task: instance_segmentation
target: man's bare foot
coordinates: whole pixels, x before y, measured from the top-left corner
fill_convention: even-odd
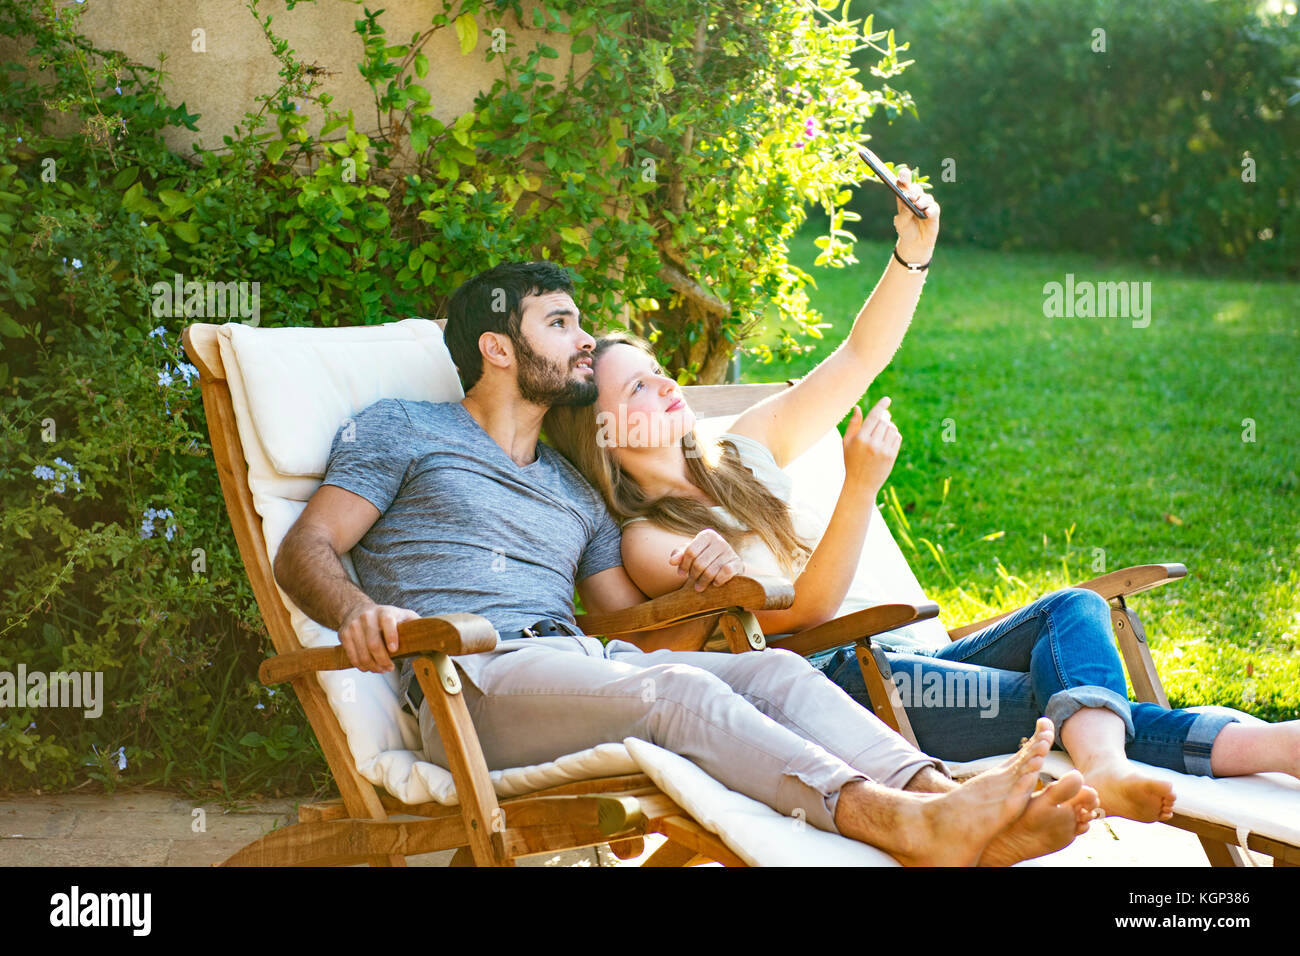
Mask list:
[[[941,794],[920,796],[913,819],[903,821],[897,834],[898,844],[889,850],[904,865],[937,866],[971,866],[977,863],[990,840],[1023,814],[1054,735],[1053,724],[1044,717],[1038,721],[1035,734],[1024,743],[1018,752],[996,767],[978,775],[957,788]]]
[[[1032,796],[1023,814],[991,840],[979,862],[980,866],[1004,866],[1057,851],[1068,845],[1079,835],[1087,831],[1099,804],[1098,794],[1092,787],[1084,785],[1082,775],[1075,769]]]
[[[1175,798],[1172,784],[1146,775],[1126,760],[1089,767],[1085,772],[1086,782],[1096,790],[1107,815],[1123,817],[1140,822],[1166,821],[1172,817]]]

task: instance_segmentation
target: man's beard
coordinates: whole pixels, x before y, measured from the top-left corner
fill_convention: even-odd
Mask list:
[[[512,337],[518,362],[517,384],[522,398],[530,403],[547,408],[557,406],[588,406],[595,402],[598,392],[593,375],[590,381],[575,381],[568,376],[569,369],[562,369],[556,364],[549,362],[530,348],[522,333],[516,338]]]

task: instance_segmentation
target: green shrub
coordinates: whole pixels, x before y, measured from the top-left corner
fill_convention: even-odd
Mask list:
[[[607,325],[625,316],[650,334],[684,380],[719,375],[736,342],[773,307],[788,348],[794,332],[816,330],[820,317],[806,308],[805,274],[787,264],[785,242],[802,222],[805,201],[821,202],[839,229],[848,195],[833,170],[871,112],[904,108],[906,93],[864,89],[844,71],[856,32],[797,3],[710,5],[717,28],[697,52],[696,31],[706,6],[673,2],[551,3],[533,20],[592,53],[592,68],[562,95],[547,67],[556,50],[506,48],[507,76],[450,126],[437,120],[419,79],[429,67],[420,49],[435,29],[455,30],[471,50],[479,27],[521,15],[517,4],[449,3],[427,32],[405,44],[386,37],[379,14],[360,9],[355,25],[366,51],[359,68],[374,92],[379,129],[363,132],[318,89],[319,78],[274,31],[271,19],[250,3],[280,64],[280,80],[217,148],[183,158],[167,151],[159,134],[167,127],[195,129],[195,115],[167,102],[165,73],[92,46],[75,28],[79,9],[52,1],[0,0],[0,36],[19,43],[28,58],[0,69],[0,339],[0,443],[0,535],[0,671],[100,671],[108,704],[98,719],[55,708],[0,709],[0,787],[57,789],[96,780],[227,792],[309,791],[324,782],[324,763],[292,693],[273,693],[255,680],[257,662],[271,651],[225,513],[194,373],[177,341],[190,316],[157,309],[152,287],[174,281],[258,282],[262,325],[352,325],[439,313],[441,300],[467,277],[505,258],[555,258],[579,273],[579,308]],[[892,34],[872,34],[882,78],[901,70]],[[701,276],[726,307],[721,314],[699,310]],[[815,150],[804,119],[826,99]]]
[[[882,158],[920,166],[943,205],[944,242],[963,241],[1000,249],[1077,250],[1213,269],[1232,264],[1255,273],[1300,275],[1300,127],[1300,41],[1295,14],[1265,15],[1256,0],[1171,0],[1154,5],[1114,0],[918,0],[899,15],[919,64],[907,71],[917,115],[873,131]],[[879,186],[851,202],[874,236],[888,235]],[[1254,161],[1253,181],[1243,181],[1245,159]]]

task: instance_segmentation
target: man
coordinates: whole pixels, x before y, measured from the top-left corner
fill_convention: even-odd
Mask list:
[[[598,496],[559,454],[538,442],[542,417],[552,404],[593,402],[592,337],[581,327],[568,273],[550,263],[504,263],[465,282],[450,298],[445,340],[465,387],[464,401],[445,404],[382,400],[357,415],[351,432],[336,435],[323,483],[281,545],[274,564],[277,581],[308,615],[337,631],[354,665],[366,671],[391,671],[399,621],[458,610],[487,616],[503,639],[495,651],[455,659],[465,681],[465,698],[491,769],[534,764],[605,742],[637,736],[690,758],[721,783],[815,826],[867,842],[911,864],[1005,864],[1060,848],[1085,829],[1097,796],[1075,774],[1029,796],[1053,734],[1049,721],[1006,764],[958,787],[941,765],[914,748],[797,656],[783,651],[736,655],[643,650],[625,641],[602,642],[577,632],[571,603],[575,584],[589,612],[617,611],[645,600],[622,569],[618,530]],[[725,581],[739,565],[714,533],[705,532],[680,559],[689,587]],[[418,710],[427,757],[447,765],[425,701]],[[351,583],[338,558],[350,550],[364,591]]]

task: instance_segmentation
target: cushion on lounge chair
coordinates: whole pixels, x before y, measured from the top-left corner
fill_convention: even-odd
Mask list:
[[[627,749],[654,783],[705,828],[719,835],[730,849],[751,866],[899,866],[893,857],[871,846],[812,827],[804,821],[783,815],[762,803],[725,788],[684,757],[635,738],[624,740]]]

